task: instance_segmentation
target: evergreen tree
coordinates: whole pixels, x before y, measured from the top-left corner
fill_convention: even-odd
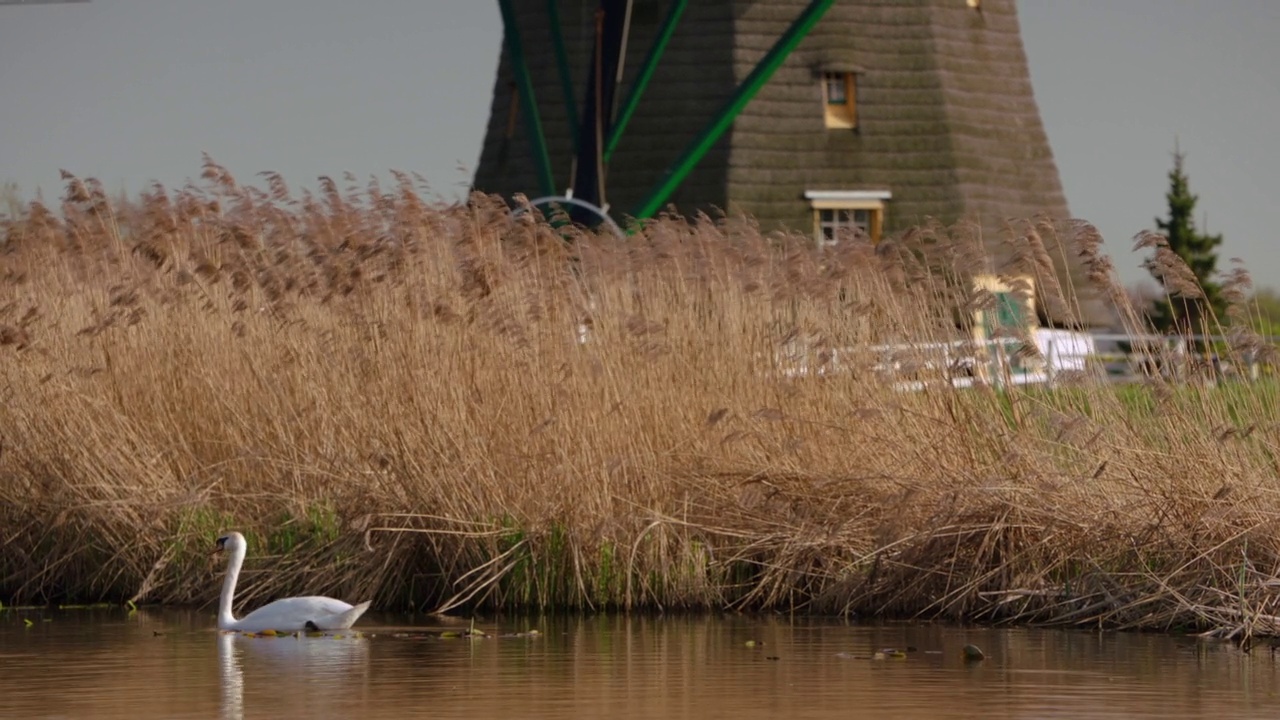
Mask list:
[[[1222,318],[1225,308],[1220,285],[1210,279],[1216,273],[1217,258],[1216,248],[1222,243],[1222,236],[1205,234],[1196,230],[1193,214],[1198,197],[1190,192],[1188,178],[1183,168],[1184,155],[1175,144],[1174,165],[1168,175],[1170,186],[1166,195],[1169,211],[1168,219],[1155,218],[1156,226],[1167,239],[1169,248],[1185,262],[1195,276],[1204,294],[1203,298],[1170,297],[1158,304],[1153,321],[1158,330],[1167,330],[1174,327],[1191,332],[1199,332],[1201,320],[1209,320],[1209,311]],[[1163,283],[1163,276],[1152,268],[1153,275]]]

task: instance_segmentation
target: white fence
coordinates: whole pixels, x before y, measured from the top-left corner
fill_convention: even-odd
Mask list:
[[[793,345],[777,354],[776,362],[784,376],[796,378],[832,375],[852,371],[855,365],[842,359],[861,354],[860,366],[886,378],[897,390],[916,391],[933,384],[949,384],[956,387],[969,387],[981,383],[996,386],[1042,384],[1051,385],[1065,374],[1095,374],[1116,382],[1133,381],[1155,373],[1173,378],[1206,377],[1215,379],[1232,376],[1256,381],[1260,375],[1260,364],[1255,354],[1246,353],[1239,369],[1220,357],[1195,353],[1190,343],[1226,341],[1226,336],[1174,336],[1079,332],[1037,327],[1031,333],[1037,352],[1027,352],[1022,339],[958,340],[954,342],[884,345],[861,348],[845,348],[816,353]],[[875,359],[870,363],[865,362],[868,354]]]
[[[1022,338],[1008,338],[837,348],[819,351],[796,340],[774,354],[773,363],[778,372],[789,378],[824,377],[862,369],[882,377],[900,391],[916,391],[937,383],[967,388],[981,383],[995,386],[1052,384],[1065,374],[1094,373],[1116,382],[1134,381],[1153,374],[1177,378],[1204,377],[1215,379],[1231,376],[1254,380],[1260,378],[1260,360],[1253,353],[1245,353],[1241,369],[1218,357],[1199,355],[1191,350],[1192,342],[1226,342],[1226,336],[1198,335],[1149,335],[1081,332],[1048,328],[1035,328],[1030,332],[1037,352],[1027,352]],[[593,343],[592,332],[586,324],[575,327],[575,341],[580,344]],[[1262,339],[1268,342],[1280,341],[1275,337]],[[845,358],[858,358],[858,362],[849,362]]]

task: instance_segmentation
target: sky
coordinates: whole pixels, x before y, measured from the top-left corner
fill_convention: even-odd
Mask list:
[[[478,160],[503,33],[497,3],[490,0],[93,0],[88,4],[0,6],[0,181],[16,182],[24,196],[60,194],[59,169],[102,180],[112,191],[139,192],[154,180],[174,188],[198,176],[204,151],[246,183],[259,171],[278,170],[292,186],[311,186],[319,175],[386,176],[389,169],[420,173],[443,199],[461,197]],[[1097,225],[1125,283],[1150,280],[1130,239],[1168,211],[1164,196],[1175,140],[1183,151],[1193,193],[1199,196],[1196,221],[1224,237],[1219,268],[1240,257],[1258,285],[1280,288],[1280,254],[1272,251],[1273,214],[1280,176],[1280,0],[1019,0],[1019,13],[1035,93],[1072,214]]]

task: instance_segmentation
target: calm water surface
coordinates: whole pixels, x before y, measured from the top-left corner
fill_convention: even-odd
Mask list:
[[[1264,647],[1247,656],[1227,645],[1156,635],[977,629],[931,626],[862,626],[839,621],[744,617],[602,617],[487,620],[478,625],[491,634],[539,629],[536,638],[441,639],[416,632],[444,627],[434,620],[369,613],[360,621],[363,637],[255,638],[217,633],[208,612],[83,610],[53,611],[0,610],[0,718],[468,718],[723,718],[736,720],[880,716],[900,720],[919,718],[1280,718],[1278,660]],[[870,659],[877,649],[916,647],[905,659]],[[989,654],[981,663],[965,663],[959,651],[970,642]]]

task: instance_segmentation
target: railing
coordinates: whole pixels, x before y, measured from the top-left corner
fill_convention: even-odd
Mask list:
[[[1230,341],[1227,336],[1194,334],[1173,335],[1079,332],[1035,327],[1031,334],[1037,352],[1026,352],[1023,338],[965,339],[942,342],[887,344],[819,350],[794,341],[773,354],[773,366],[784,378],[822,378],[862,369],[882,377],[900,391],[917,391],[939,382],[964,389],[981,383],[997,387],[1040,384],[1052,386],[1066,373],[1088,373],[1102,370],[1102,375],[1114,382],[1131,382],[1156,374],[1181,379],[1206,376],[1215,380],[1233,375],[1253,381],[1260,378],[1263,364],[1257,352],[1250,349],[1239,354],[1244,366],[1243,373],[1215,354],[1197,354],[1189,348],[1192,342],[1210,343]],[[592,333],[585,324],[575,327],[575,341],[580,344],[592,343]],[[1126,343],[1130,351],[1099,351],[1099,343]],[[1280,343],[1280,336],[1260,337],[1266,343]],[[843,362],[849,356],[858,357],[862,362]]]
[[[793,378],[820,377],[852,371],[855,366],[841,362],[843,356],[858,354],[880,358],[858,366],[882,376],[899,390],[914,391],[939,383],[964,388],[981,383],[999,387],[1013,385],[1043,384],[1052,386],[1066,373],[1087,373],[1101,371],[1103,376],[1114,382],[1131,382],[1156,374],[1181,379],[1208,377],[1215,380],[1230,376],[1259,380],[1262,366],[1258,353],[1250,349],[1239,354],[1244,368],[1236,368],[1216,354],[1195,353],[1190,347],[1191,342],[1227,342],[1226,335],[1167,335],[1076,332],[1038,328],[1032,332],[1037,352],[1023,352],[1024,339],[1008,338],[873,346],[864,348],[838,348],[818,353],[793,346],[780,352],[774,360],[784,376]],[[1100,343],[1125,343],[1131,346],[1129,352],[1099,350]],[[1262,340],[1275,343],[1279,338],[1270,337]],[[902,356],[909,356],[912,362],[903,363]]]

